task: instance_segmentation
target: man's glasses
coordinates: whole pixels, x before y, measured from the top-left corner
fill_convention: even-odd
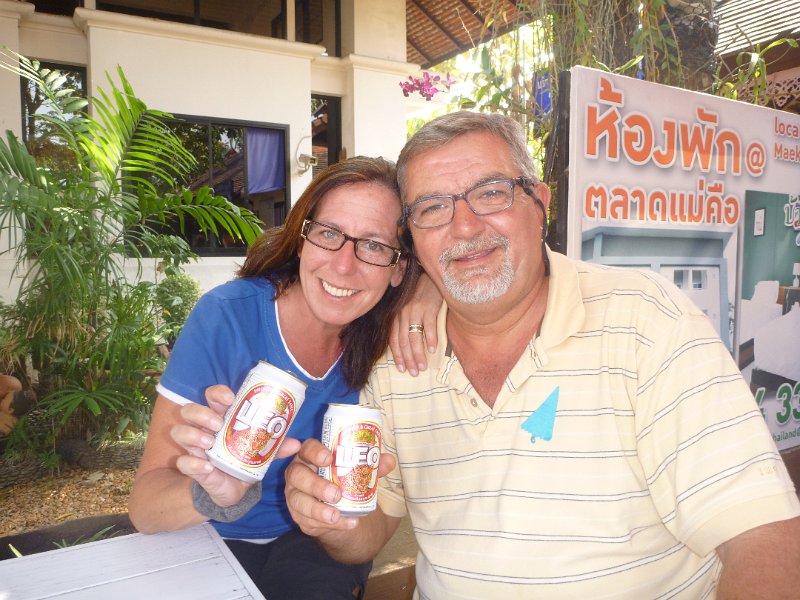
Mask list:
[[[438,195],[425,196],[406,206],[404,210],[404,218],[409,219],[416,227],[425,229],[438,227],[448,224],[453,220],[456,201],[460,199],[464,200],[474,214],[483,216],[500,212],[509,208],[513,205],[515,187],[520,184],[527,193],[526,187],[531,183],[525,176],[512,179],[498,179],[477,185],[460,194]]]
[[[316,246],[329,251],[336,251],[342,248],[347,241],[352,241],[354,245],[354,252],[356,257],[363,262],[377,266],[386,267],[395,266],[399,261],[401,254],[401,250],[373,240],[352,237],[331,226],[307,219],[303,223],[301,237]]]

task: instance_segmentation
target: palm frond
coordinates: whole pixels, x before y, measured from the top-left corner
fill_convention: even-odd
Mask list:
[[[53,184],[46,172],[40,169],[24,144],[9,130],[6,134],[6,140],[0,139],[0,170],[13,175],[33,186],[39,187],[47,192]]]
[[[252,243],[262,232],[263,224],[257,216],[246,208],[237,206],[224,197],[220,196],[214,196],[208,187],[202,187],[193,195],[190,190],[178,195],[170,194],[164,196],[164,205],[161,210],[161,214],[174,214],[182,225],[185,216],[191,216],[198,224],[201,230],[205,233],[211,232],[218,236],[220,227],[235,239],[244,241],[248,244]]]
[[[175,134],[164,125],[163,119],[172,117],[167,113],[148,109],[144,103],[135,96],[122,70],[118,69],[122,89],[108,76],[111,89],[110,94],[100,89],[92,101],[98,118],[89,120],[88,132],[80,139],[81,148],[99,172],[107,190],[116,190],[118,186],[141,185],[155,195],[157,191],[150,178],[163,181],[173,188],[177,181],[182,180],[195,160]]]
[[[35,115],[35,118],[48,121],[57,127],[61,137],[75,155],[79,156],[76,133],[81,131],[84,120],[82,111],[88,104],[87,100],[80,95],[80,91],[67,87],[67,79],[63,73],[57,70],[42,66],[40,62],[30,59],[4,47],[0,51],[0,68],[13,72],[29,80],[36,85],[46,97],[49,111],[48,115]]]

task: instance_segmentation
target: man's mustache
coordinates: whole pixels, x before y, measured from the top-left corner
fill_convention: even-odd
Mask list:
[[[440,256],[439,261],[442,268],[446,269],[451,261],[456,260],[473,253],[495,248],[502,248],[507,250],[511,246],[507,237],[500,235],[488,237],[481,237],[468,240],[463,240],[458,242],[453,246],[445,250]]]

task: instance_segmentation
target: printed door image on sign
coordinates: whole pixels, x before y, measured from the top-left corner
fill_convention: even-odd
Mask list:
[[[720,292],[719,271],[717,267],[694,267],[662,267],[661,274],[677,286],[708,316],[718,333],[720,333]]]
[[[734,259],[729,253],[736,248],[730,232],[707,230],[698,230],[688,233],[676,227],[655,229],[640,227],[603,225],[586,227],[582,234],[581,258],[585,261],[619,267],[643,269],[654,271],[679,288],[706,314],[725,345],[732,350],[731,295],[729,291],[729,258]]]

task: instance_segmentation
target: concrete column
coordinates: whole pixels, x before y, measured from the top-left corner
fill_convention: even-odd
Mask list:
[[[4,69],[0,69],[0,133],[11,129],[18,137],[21,133],[21,105],[19,76],[12,72]],[[5,0],[0,0],[0,46],[5,46],[14,52],[21,53],[19,26],[23,17],[34,12],[34,6],[28,3]],[[2,60],[9,63],[15,59],[6,55]]]

